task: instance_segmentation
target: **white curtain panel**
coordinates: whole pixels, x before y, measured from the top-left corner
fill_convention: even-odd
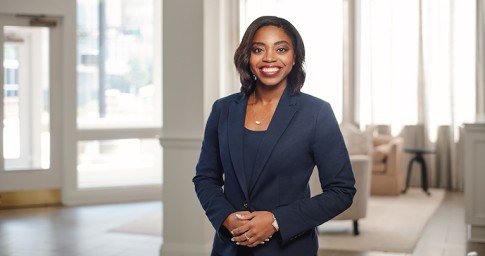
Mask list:
[[[476,102],[475,68],[476,62],[476,21],[477,1],[471,0],[362,0],[360,7],[361,20],[359,30],[360,51],[358,80],[360,89],[360,116],[361,126],[386,124],[391,126],[393,135],[399,135],[405,138],[405,147],[434,148],[436,153],[425,155],[429,172],[431,186],[453,189],[463,189],[462,171],[456,153],[456,145],[459,139],[458,129],[464,122],[473,122],[475,118]],[[411,186],[420,186],[421,182],[419,175],[412,175]],[[406,165],[411,156],[405,157]]]

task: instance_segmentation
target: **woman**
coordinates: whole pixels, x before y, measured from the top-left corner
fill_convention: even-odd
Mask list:
[[[318,246],[316,227],[337,215],[349,207],[355,194],[354,179],[347,151],[337,122],[329,104],[324,101],[300,92],[305,79],[304,64],[305,52],[303,42],[297,30],[286,19],[265,15],[253,21],[246,31],[234,57],[235,64],[242,84],[240,92],[215,101],[207,122],[200,156],[193,180],[197,195],[209,219],[216,230],[213,246],[212,255],[317,255]],[[311,199],[308,182],[316,164],[323,192]]]

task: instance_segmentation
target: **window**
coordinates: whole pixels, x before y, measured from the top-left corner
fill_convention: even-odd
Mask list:
[[[77,172],[75,176],[77,188],[103,188],[151,185],[160,185],[162,181],[161,149],[157,138],[161,133],[162,107],[161,100],[161,39],[161,22],[157,19],[161,14],[160,2],[155,0],[77,0],[77,72],[78,76],[77,89],[77,126],[78,130],[77,151]]]
[[[78,143],[78,180],[81,188],[88,188],[112,186],[147,185],[162,183],[161,162],[161,149],[158,140],[154,139],[124,139],[122,140],[82,141]]]
[[[159,74],[156,70],[154,64],[157,56],[156,45],[154,0],[109,0],[78,0],[78,50],[77,55],[78,87],[77,96],[78,100],[77,115],[77,123],[79,128],[149,127],[156,127],[161,125],[161,86],[157,81]]]

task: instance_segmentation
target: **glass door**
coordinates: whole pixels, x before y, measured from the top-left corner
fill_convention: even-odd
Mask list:
[[[59,36],[56,19],[49,19],[49,23],[38,22],[33,26],[33,19],[29,17],[20,17],[12,15],[0,15],[0,55],[3,65],[0,71],[0,78],[3,97],[0,106],[0,116],[3,120],[3,127],[0,139],[1,143],[0,186],[0,193],[7,193],[46,190],[56,190],[59,194],[60,182],[60,169],[56,159],[51,157],[54,151],[59,151],[59,145],[53,144],[59,134],[59,126],[56,118],[60,115],[51,106],[60,99],[55,92],[60,88],[54,88],[52,81],[55,81],[59,73],[56,69],[58,53],[52,49],[59,49]]]
[[[70,205],[140,200],[157,200],[161,198],[162,175],[162,150],[158,139],[162,132],[161,103],[161,2],[152,0],[125,0],[121,1],[91,0],[78,0],[76,6],[77,15],[76,32],[76,71],[77,77],[74,104],[68,108],[76,116],[73,146],[75,144],[76,158],[68,161],[67,172],[65,176],[66,185],[63,191],[63,203]]]

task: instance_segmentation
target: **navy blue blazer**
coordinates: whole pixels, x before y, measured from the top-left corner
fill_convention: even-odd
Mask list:
[[[240,92],[220,99],[215,102],[207,122],[199,160],[196,167],[196,174],[193,180],[197,195],[205,212],[216,231],[214,239],[212,255],[240,255],[238,246],[229,239],[233,236],[221,225],[227,216],[236,211],[271,211],[277,219],[280,229],[267,243],[253,248],[253,255],[317,255],[318,245],[316,230],[317,226],[331,219],[349,207],[355,193],[355,182],[347,150],[335,116],[329,104],[321,99],[302,93],[291,96],[288,87],[282,95],[270,124],[261,142],[255,163],[255,179],[251,185],[243,169],[243,137],[246,108],[248,97]],[[318,168],[319,176],[323,192],[315,197],[310,198],[309,179],[316,164]]]

